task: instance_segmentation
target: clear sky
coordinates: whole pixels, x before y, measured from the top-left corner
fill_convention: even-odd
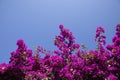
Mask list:
[[[94,38],[95,34],[96,26],[102,26],[105,28],[106,32],[107,39],[107,43],[111,43],[111,38],[114,36],[116,24],[120,23],[120,0],[0,0],[0,63],[6,62],[8,63],[10,55],[10,52],[15,51],[17,47],[15,42],[19,39],[23,39],[27,45],[29,49],[30,49],[34,50],[34,46],[39,45],[43,46],[47,49],[52,50],[56,49],[56,47],[54,47],[54,43],[53,43],[55,35],[59,35],[59,27],[58,29],[59,24],[62,24],[67,28],[71,30],[76,38],[76,42],[82,44],[80,43],[84,43],[89,49],[95,49],[96,43],[95,45]]]

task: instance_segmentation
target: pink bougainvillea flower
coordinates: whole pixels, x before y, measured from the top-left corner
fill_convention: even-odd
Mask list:
[[[2,74],[6,72],[9,66],[9,65],[5,63],[1,63],[3,64],[0,64],[0,71]]]

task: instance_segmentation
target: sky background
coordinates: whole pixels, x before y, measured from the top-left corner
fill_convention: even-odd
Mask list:
[[[62,24],[71,31],[73,32],[73,34],[76,38],[76,43],[84,43],[87,47],[89,49],[95,49],[96,45],[94,41],[95,31],[97,26],[102,26],[105,28],[106,32],[107,39],[106,39],[108,44],[111,43],[111,38],[114,36],[115,32],[115,27],[119,22],[120,24],[120,0],[0,0],[0,63],[4,62],[8,63],[10,56],[10,52],[15,51],[17,47],[15,42],[19,39],[23,39],[28,47],[30,49],[34,50],[34,47],[38,45],[42,46],[49,50],[53,50],[57,48],[54,45],[54,37],[59,34],[59,27],[58,29],[59,24]]]

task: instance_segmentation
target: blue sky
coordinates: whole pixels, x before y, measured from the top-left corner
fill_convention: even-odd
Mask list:
[[[47,49],[52,50],[56,49],[56,47],[54,47],[54,43],[53,43],[55,35],[59,35],[59,27],[58,29],[59,24],[62,24],[67,28],[71,30],[76,38],[76,42],[82,44],[80,43],[84,43],[89,49],[94,49],[96,45],[94,41],[96,26],[102,26],[105,28],[106,32],[107,39],[107,43],[111,43],[111,38],[114,36],[116,24],[120,23],[120,0],[0,0],[0,63],[6,62],[8,63],[10,55],[10,52],[15,51],[17,47],[15,42],[19,39],[23,39],[27,45],[29,49],[30,49],[34,50],[34,46],[39,45],[43,46]]]

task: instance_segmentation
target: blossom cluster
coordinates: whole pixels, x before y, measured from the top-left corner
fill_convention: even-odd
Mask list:
[[[18,40],[17,43],[18,49],[17,47],[16,51],[11,52],[11,55],[9,63],[4,63],[0,64],[0,80],[120,80],[120,27],[119,23],[116,27],[116,35],[113,37],[112,42],[114,43],[106,45],[106,41],[105,40],[106,36],[104,35],[105,31],[102,26],[97,27],[96,32],[95,39],[96,43],[97,41],[98,49],[94,50],[90,50],[88,51],[80,49],[82,48],[80,47],[84,45],[77,44],[75,41],[75,38],[72,33],[67,29],[65,29],[63,25],[59,25],[60,31],[60,35],[56,36],[55,37],[54,41],[54,45],[58,47],[58,50],[55,50],[52,52],[45,49],[40,46],[37,47],[35,52],[27,48],[27,47],[23,40]],[[45,54],[45,57],[42,58],[40,55],[41,53]]]

